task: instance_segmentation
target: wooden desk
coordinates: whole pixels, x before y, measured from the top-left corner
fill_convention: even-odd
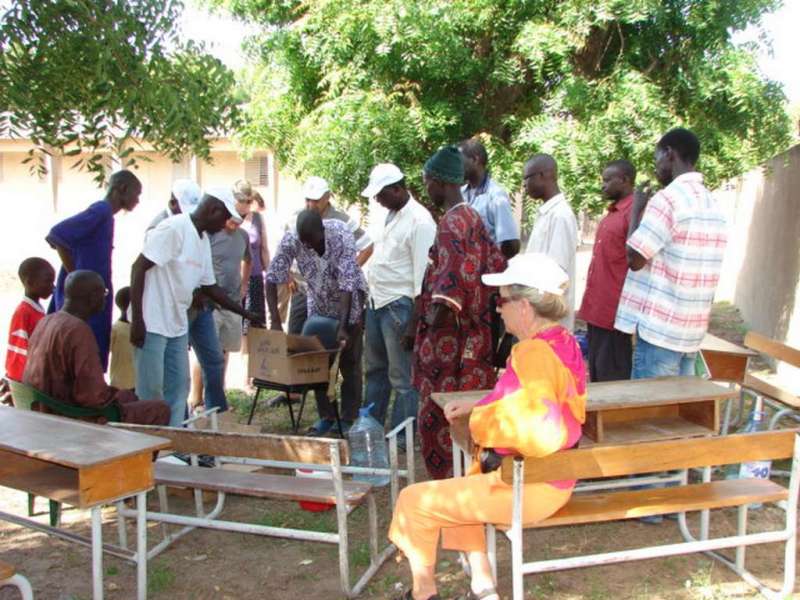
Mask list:
[[[725,385],[697,377],[663,377],[649,379],[594,383],[588,384],[587,417],[583,429],[585,437],[591,443],[617,444],[711,435],[717,433],[719,428],[719,401],[737,397],[739,393]],[[487,395],[487,389],[467,392],[435,393],[431,397],[441,408],[449,401],[473,401]],[[451,432],[459,445],[464,445],[468,435],[468,429],[465,418],[462,423],[451,424]]]
[[[92,536],[90,545],[85,538],[20,517],[0,511],[0,518],[68,540],[92,546],[93,563],[93,588],[95,600],[103,600],[101,506],[136,495],[137,500],[137,531],[138,545],[136,554],[114,553],[137,563],[138,599],[146,599],[146,559],[147,555],[145,509],[146,492],[154,487],[154,479],[152,458],[154,452],[169,447],[170,440],[30,411],[0,406],[0,486],[16,489],[80,508],[92,510]]]
[[[732,343],[711,334],[707,333],[702,341],[700,351],[707,366],[712,379],[733,382],[742,384],[744,380],[750,358],[759,355],[754,351]]]

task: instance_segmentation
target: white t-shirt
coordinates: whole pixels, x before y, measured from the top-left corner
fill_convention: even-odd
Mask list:
[[[166,219],[147,234],[142,254],[155,264],[146,272],[143,299],[143,315],[147,331],[167,337],[179,337],[188,332],[187,311],[191,304],[194,290],[202,286],[215,284],[215,279],[209,237],[204,233],[201,238],[189,215],[179,214]]]

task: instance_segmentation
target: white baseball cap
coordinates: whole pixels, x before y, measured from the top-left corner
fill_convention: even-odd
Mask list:
[[[172,196],[177,200],[183,214],[191,214],[200,202],[201,196],[201,191],[198,185],[192,179],[177,179],[173,184],[171,191]]]
[[[482,280],[485,285],[495,287],[514,285],[519,285],[536,289],[542,292],[547,292],[557,295],[564,295],[563,287],[569,280],[565,271],[548,255],[541,253],[529,253],[527,254],[518,254],[509,260],[506,270],[500,273],[482,275]]]
[[[236,209],[236,200],[232,189],[227,187],[213,187],[205,190],[206,195],[211,196],[221,201],[225,206],[234,221],[241,224],[243,220]]]
[[[323,195],[330,191],[328,183],[325,179],[317,176],[312,176],[307,179],[304,184],[302,190],[305,199],[315,201],[321,199]]]
[[[367,187],[362,192],[362,196],[369,198],[376,196],[383,188],[404,179],[404,175],[398,167],[390,163],[382,163],[375,166],[371,171]]]

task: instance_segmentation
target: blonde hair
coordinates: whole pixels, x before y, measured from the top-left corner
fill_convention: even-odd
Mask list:
[[[548,292],[543,292],[535,288],[514,284],[509,286],[509,292],[511,297],[526,300],[532,307],[537,315],[543,318],[555,321],[559,321],[568,314],[568,310],[565,298],[568,284],[566,282],[562,287],[564,294],[558,295]]]

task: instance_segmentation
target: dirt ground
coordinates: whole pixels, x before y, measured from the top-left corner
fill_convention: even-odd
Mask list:
[[[321,600],[340,597],[336,546],[197,529],[149,563],[149,596],[150,600],[259,599],[299,598]],[[525,578],[526,597],[562,599],[709,599],[757,597],[753,590],[720,565],[699,554],[533,576]],[[0,560],[14,564],[31,580],[37,600],[89,600],[91,596],[90,550],[0,521]],[[640,545],[681,541],[675,521],[666,520],[658,526],[631,521],[530,531],[525,535],[526,558],[567,556],[578,552],[614,550]],[[311,514],[293,504],[230,496],[223,517],[246,522],[335,531],[334,513]],[[135,597],[135,570],[132,564],[110,557],[104,557],[106,599],[130,599]],[[779,545],[753,547],[747,551],[748,568],[776,587],[782,574],[783,557]],[[391,560],[378,572],[362,597],[374,599],[393,598],[398,585],[410,582],[405,563]],[[452,598],[467,590],[468,582],[453,553],[440,552],[438,571],[441,598]],[[365,511],[362,507],[351,514],[351,570],[360,573],[368,561]],[[717,305],[711,331],[732,341],[741,341],[744,328],[734,308],[728,305]],[[288,432],[290,424],[286,407],[268,408],[263,403],[255,416],[263,431]],[[750,513],[750,530],[757,531],[780,527],[782,510],[769,506]],[[498,537],[500,592],[503,598],[510,597],[509,543]],[[25,514],[26,494],[0,488],[1,509],[16,514]],[[89,535],[89,513],[68,509],[63,515],[66,529]],[[712,518],[712,533],[734,534],[736,525],[735,510],[716,512]],[[381,531],[385,531],[390,517],[388,492],[384,489],[377,491]],[[249,400],[242,392],[230,393],[237,420],[245,419]],[[116,541],[115,512],[109,508],[103,513],[106,541]],[[178,496],[171,500],[172,508],[191,512],[189,497]],[[147,529],[151,544],[161,536],[158,525]],[[3,588],[0,600],[17,599],[16,592]],[[311,424],[313,409],[304,417],[304,423]],[[44,511],[47,503],[39,498],[38,509]],[[418,459],[418,477],[425,473]],[[36,518],[46,522],[47,516],[43,514]]]

